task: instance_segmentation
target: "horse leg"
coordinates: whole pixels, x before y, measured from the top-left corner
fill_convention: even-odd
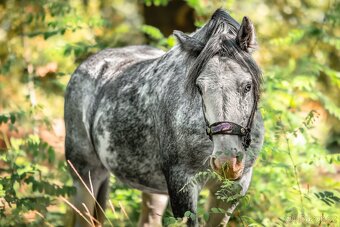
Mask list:
[[[97,202],[95,206],[94,212],[94,216],[97,221],[99,221],[99,223],[103,224],[105,219],[105,212],[107,199],[109,186],[109,181],[110,177],[108,176],[101,184],[98,191],[97,196],[96,195]]]
[[[104,215],[102,211],[105,209],[105,201],[108,183],[108,173],[100,173],[103,171],[98,171],[99,175],[96,174],[96,178],[91,177],[91,184],[89,180],[89,176],[85,177],[81,177],[83,181],[76,179],[74,181],[74,185],[77,191],[73,201],[75,207],[78,211],[73,210],[74,222],[74,226],[78,227],[87,226],[101,226],[104,220]],[[99,208],[101,205],[102,209]],[[80,216],[79,212],[82,214]]]
[[[91,212],[93,209],[95,205],[95,201],[84,185],[80,181],[76,181],[75,180],[74,185],[76,188],[76,194],[74,197],[73,201],[74,205],[77,210],[73,210],[73,218],[74,222],[73,226],[79,227],[82,226],[86,227],[87,226],[92,226],[91,223],[90,217],[86,214],[87,212],[86,208],[90,211],[89,215],[93,216],[93,212]],[[78,213],[81,212],[82,216]]]
[[[211,208],[221,208],[227,211],[228,214],[224,214],[222,213],[218,214],[214,213],[210,213],[209,218],[205,226],[210,227],[214,227],[222,225],[222,226],[226,226],[230,218],[229,214],[233,213],[238,204],[238,201],[232,203],[228,203],[216,198],[216,193],[220,188],[221,184],[216,182],[212,182],[207,186],[209,189],[209,193],[208,202],[206,208],[206,212],[210,212]],[[248,172],[243,175],[239,181],[239,184],[242,188],[240,192],[238,192],[242,195],[245,195],[249,187],[252,175],[252,168],[250,168]]]
[[[190,178],[183,172],[177,171],[170,173],[167,177],[166,175],[168,189],[172,211],[175,218],[183,218],[186,211],[190,211],[191,214],[194,214],[195,217],[188,218],[187,223],[188,226],[198,226],[198,220],[196,216],[197,205],[198,193],[199,193],[198,186],[190,184],[186,185]]]
[[[162,216],[168,203],[168,196],[166,195],[158,194],[154,194],[143,192],[142,193],[142,210],[139,219],[138,226],[141,227],[162,226]]]

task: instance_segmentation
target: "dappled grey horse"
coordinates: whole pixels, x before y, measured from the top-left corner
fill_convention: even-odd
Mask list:
[[[198,195],[204,184],[188,184],[197,173],[211,169],[240,185],[242,195],[246,194],[251,178],[253,164],[263,144],[264,127],[261,115],[257,108],[259,97],[261,78],[261,72],[251,55],[256,46],[254,27],[248,18],[244,17],[241,26],[224,10],[217,10],[207,24],[189,36],[179,31],[174,32],[179,44],[166,52],[147,46],[134,46],[104,50],[90,57],[80,65],[74,73],[68,85],[65,98],[66,148],[66,159],[72,163],[79,176],[71,170],[77,191],[74,199],[75,207],[86,214],[86,207],[89,213],[102,223],[104,215],[98,206],[105,208],[110,172],[127,185],[142,191],[142,211],[139,226],[161,225],[161,216],[167,204],[168,195],[174,217],[183,217],[186,210],[196,214]],[[215,194],[220,183],[211,181],[206,184],[210,192],[208,206],[225,208],[230,214],[238,203],[224,203],[216,199]],[[216,226],[223,220],[224,215],[211,215],[206,226]],[[83,217],[76,215],[74,225],[79,226],[89,225]],[[198,221],[193,214],[186,224],[197,227]],[[80,177],[91,190],[92,196],[81,182]]]

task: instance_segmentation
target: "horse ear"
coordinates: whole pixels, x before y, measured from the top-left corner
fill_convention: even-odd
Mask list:
[[[242,21],[242,23],[237,34],[237,39],[236,37],[237,42],[241,48],[241,49],[250,53],[252,53],[255,49],[256,51],[257,45],[255,31],[255,29],[252,23],[248,17],[244,17]]]
[[[188,52],[191,54],[198,56],[203,49],[204,48],[204,44],[195,38],[191,37],[192,36],[187,35],[180,31],[174,31],[174,35],[179,43],[181,47],[183,50]]]

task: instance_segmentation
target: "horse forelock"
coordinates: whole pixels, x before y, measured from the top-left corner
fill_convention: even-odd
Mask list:
[[[187,91],[193,96],[196,92],[196,81],[199,76],[210,59],[216,55],[227,57],[232,59],[243,67],[247,69],[252,76],[253,83],[255,88],[255,92],[256,100],[258,100],[260,96],[262,78],[262,74],[261,70],[251,55],[251,54],[243,50],[236,41],[237,33],[240,27],[239,23],[231,17],[228,13],[221,9],[217,9],[208,23],[196,32],[192,37],[197,39],[204,44],[204,47],[198,56],[195,58],[193,63],[189,69],[188,77],[186,87]]]

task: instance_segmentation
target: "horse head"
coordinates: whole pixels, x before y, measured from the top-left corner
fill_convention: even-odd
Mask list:
[[[251,140],[250,136],[252,125],[258,102],[261,80],[261,71],[253,59],[251,54],[257,46],[256,42],[255,29],[249,18],[244,17],[241,26],[223,10],[217,10],[207,25],[191,36],[185,34],[177,31],[175,34],[179,42],[180,46],[188,55],[193,60],[188,72],[186,87],[190,95],[200,95],[202,104],[202,109],[207,128],[207,133],[214,145],[210,162],[212,169],[229,180],[236,180],[240,178],[246,167],[247,160],[254,158],[248,148]]]

